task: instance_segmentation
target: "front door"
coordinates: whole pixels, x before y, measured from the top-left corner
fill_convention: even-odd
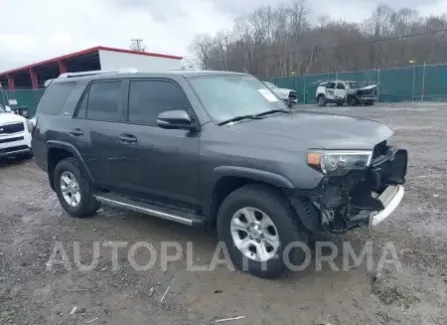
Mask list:
[[[345,101],[346,93],[345,85],[341,82],[337,82],[336,88],[334,90],[334,96],[336,100],[336,101],[340,102],[344,102]]]
[[[198,190],[199,178],[198,180],[200,133],[183,130],[175,130],[163,129],[157,126],[157,116],[162,112],[170,110],[189,110],[190,106],[185,94],[178,84],[168,79],[139,79],[128,81],[128,101],[125,127],[120,129],[122,138],[119,145],[122,159],[115,162],[113,170],[126,189],[169,200],[180,201],[187,204],[198,204],[200,199]],[[191,118],[194,119],[191,112]]]

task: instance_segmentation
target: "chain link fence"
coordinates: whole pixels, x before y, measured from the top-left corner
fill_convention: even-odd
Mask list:
[[[318,85],[322,82],[336,79],[357,81],[363,86],[374,84],[378,84],[378,95],[379,101],[384,102],[421,101],[437,101],[435,102],[447,101],[447,64],[428,65],[424,64],[422,65],[413,65],[405,67],[344,72],[298,76],[283,78],[274,78],[270,80],[279,87],[284,88],[295,89],[298,94],[300,103],[315,103],[315,95]]]

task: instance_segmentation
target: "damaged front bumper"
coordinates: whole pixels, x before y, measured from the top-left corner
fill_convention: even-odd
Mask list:
[[[385,190],[378,198],[382,203],[384,207],[384,209],[378,212],[371,212],[369,219],[369,226],[375,226],[384,220],[393,213],[393,212],[398,206],[403,198],[404,194],[404,187],[401,185],[393,186],[395,185],[389,185]]]
[[[328,232],[334,234],[340,234],[355,228],[363,226],[376,226],[391,215],[400,203],[404,195],[404,186],[407,169],[407,151],[390,146],[385,141],[375,146],[370,165],[367,169],[350,172],[343,176],[333,177],[326,176],[317,188],[304,194],[307,198],[303,199],[303,193],[291,201],[300,216],[306,216],[306,218],[300,218],[306,228],[312,232]]]

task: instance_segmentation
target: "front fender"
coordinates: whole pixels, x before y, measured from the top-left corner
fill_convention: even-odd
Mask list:
[[[295,188],[293,184],[289,180],[283,176],[273,173],[261,170],[251,168],[234,166],[221,166],[213,169],[213,174],[215,181],[212,187],[223,177],[235,177],[246,178],[270,184],[277,187],[291,189]]]

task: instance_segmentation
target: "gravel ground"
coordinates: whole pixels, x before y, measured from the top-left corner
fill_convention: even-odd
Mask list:
[[[104,209],[93,219],[79,220],[68,217],[62,210],[55,195],[49,187],[46,174],[36,167],[33,161],[5,161],[0,164],[0,324],[155,324],[213,324],[218,319],[242,316],[246,318],[227,322],[223,324],[417,324],[447,324],[447,228],[446,209],[447,105],[435,104],[399,104],[351,108],[328,107],[323,109],[308,105],[305,109],[329,111],[375,119],[390,125],[395,131],[393,142],[408,149],[410,155],[406,195],[402,204],[392,216],[374,229],[360,229],[340,238],[330,238],[339,248],[347,241],[360,251],[366,242],[373,242],[375,268],[370,269],[366,262],[345,271],[334,271],[324,263],[321,271],[316,271],[314,260],[305,271],[290,274],[281,279],[270,281],[231,271],[224,265],[219,265],[214,272],[193,272],[186,270],[190,255],[196,265],[208,265],[212,259],[217,242],[213,234],[137,214]],[[185,250],[188,242],[193,243],[193,255],[182,254],[179,261],[168,263],[164,271],[159,261],[149,270],[134,270],[126,257],[129,247],[139,241],[147,241],[159,252],[163,241],[177,241]],[[111,248],[101,246],[97,263],[91,271],[81,271],[74,262],[76,242],[80,245],[81,263],[90,264],[93,258],[92,248],[95,242],[104,243],[110,241],[127,241],[128,247],[119,250],[117,271],[113,269]],[[391,240],[402,268],[388,263],[378,274],[377,267],[384,248]],[[65,249],[70,268],[48,263],[57,241]],[[143,266],[149,259],[149,251],[141,248],[135,252],[135,260]],[[335,260],[337,266],[342,266],[342,253]]]

